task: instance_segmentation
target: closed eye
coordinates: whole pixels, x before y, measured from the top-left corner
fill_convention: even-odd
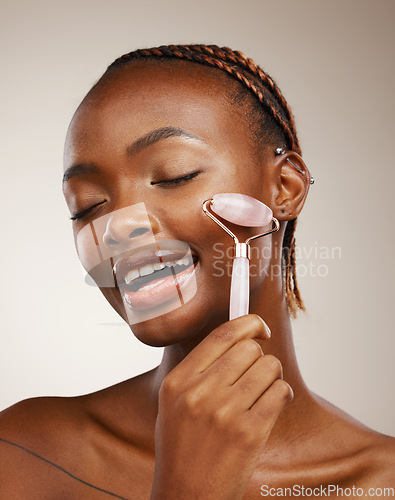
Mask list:
[[[197,171],[177,178],[167,180],[159,181],[153,181],[152,180],[151,185],[158,185],[166,187],[167,186],[175,186],[181,184],[190,180],[194,178],[202,172],[198,171]]]
[[[104,200],[82,211],[74,213],[70,218],[70,220],[77,220],[81,219],[88,214],[97,207],[98,207],[105,203],[108,200]]]

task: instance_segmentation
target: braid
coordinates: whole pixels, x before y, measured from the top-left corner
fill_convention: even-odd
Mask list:
[[[297,222],[297,218],[289,220],[284,235],[282,254],[282,264],[285,271],[284,282],[287,294],[287,301],[289,310],[292,316],[295,317],[298,309],[305,310],[305,307],[298,288],[297,282],[296,271],[295,248],[296,243],[294,234],[295,232]]]
[[[240,52],[238,56],[234,53],[234,57],[225,57],[227,53],[216,46],[192,45],[187,46],[175,45],[171,45],[148,49],[140,49],[122,56],[116,60],[109,67],[107,71],[122,64],[138,59],[154,57],[166,57],[183,59],[218,68],[237,80],[257,97],[259,101],[272,117],[277,124],[279,124],[286,138],[288,147],[292,150],[300,152],[297,137],[287,121],[285,121],[274,105],[272,101],[267,99],[261,89],[249,78],[242,73],[235,65],[239,62],[238,59],[243,61],[242,67],[251,73],[256,76],[251,70],[246,58]],[[263,76],[267,82],[269,79],[273,87],[274,83],[271,78],[267,78],[264,72],[260,70],[261,75],[258,75],[260,80]],[[290,115],[289,105],[286,106]],[[206,48],[209,53],[204,53]],[[217,58],[217,51],[220,51]],[[226,50],[231,52],[231,48]]]
[[[227,47],[223,47],[221,48],[214,46],[195,45],[196,50],[206,51],[224,60],[229,60],[244,67],[260,79],[262,84],[276,97],[285,111],[293,137],[295,141],[295,152],[301,153],[298,140],[293,116],[290,108],[280,90],[272,78],[261,69],[252,59],[248,58],[240,51],[233,51]]]
[[[108,67],[106,72],[103,76],[132,61],[150,58],[155,59],[180,59],[216,68],[227,73],[231,77],[236,80],[256,98],[262,107],[274,122],[276,127],[280,130],[289,149],[301,154],[301,152],[293,116],[290,108],[279,88],[272,78],[261,69],[253,60],[248,58],[241,52],[233,50],[227,47],[219,47],[215,45],[196,45],[170,45],[138,50],[126,54],[118,58]],[[295,249],[295,231],[297,218],[287,222],[282,247],[282,258],[283,280],[286,292],[287,305],[291,316],[295,317],[298,309],[306,310],[298,288],[296,274]]]

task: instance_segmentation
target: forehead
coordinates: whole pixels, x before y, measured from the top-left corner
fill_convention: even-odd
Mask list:
[[[244,121],[236,119],[241,116],[237,107],[231,105],[230,95],[239,84],[220,70],[184,61],[170,61],[160,62],[144,60],[133,62],[119,68],[111,74],[106,76],[88,94],[81,104],[74,116],[69,129],[66,144],[66,156],[78,154],[82,149],[100,143],[103,147],[120,148],[127,142],[133,141],[152,130],[170,126],[184,129],[210,142],[213,147],[226,148],[233,144],[250,142]]]

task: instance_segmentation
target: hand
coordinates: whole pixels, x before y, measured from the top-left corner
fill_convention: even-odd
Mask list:
[[[271,355],[263,355],[261,347],[253,338],[268,339],[270,332],[261,318],[256,315],[246,315],[226,323],[215,329],[174,369],[164,379],[159,394],[159,409],[156,426],[155,444],[156,448],[156,464],[151,499],[171,500],[236,500],[242,497],[255,468],[260,453],[278,416],[293,396],[290,386],[282,380],[282,367],[278,359]]]

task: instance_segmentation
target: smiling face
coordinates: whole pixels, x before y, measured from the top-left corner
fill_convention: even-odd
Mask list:
[[[136,61],[120,69],[102,81],[87,96],[73,118],[66,140],[64,193],[72,215],[74,235],[77,243],[84,230],[97,220],[107,221],[100,236],[102,244],[124,258],[120,265],[123,279],[131,269],[155,264],[150,257],[137,262],[128,243],[132,241],[134,248],[147,247],[151,251],[154,244],[169,240],[186,243],[194,263],[197,292],[185,304],[148,320],[133,325],[133,332],[140,340],[151,345],[168,345],[204,334],[227,320],[229,300],[231,252],[219,259],[232,245],[232,239],[202,212],[202,203],[221,191],[247,194],[268,204],[271,195],[270,180],[262,166],[265,162],[265,153],[257,160],[253,147],[250,130],[237,106],[232,106],[224,90],[231,87],[227,76],[218,71],[182,61],[172,61],[159,64],[151,61]],[[100,289],[112,306],[128,321],[124,301],[118,287],[104,287]],[[256,233],[255,229],[230,226],[242,240]],[[252,278],[252,294],[257,293],[264,281],[263,272],[266,264],[261,264],[261,277]],[[270,253],[271,237],[260,239],[256,244],[266,256]],[[134,218],[126,209],[144,206],[144,215]],[[175,298],[167,297],[162,303],[168,303]],[[170,252],[167,261],[176,256]],[[146,287],[150,285],[149,278],[145,278]]]

